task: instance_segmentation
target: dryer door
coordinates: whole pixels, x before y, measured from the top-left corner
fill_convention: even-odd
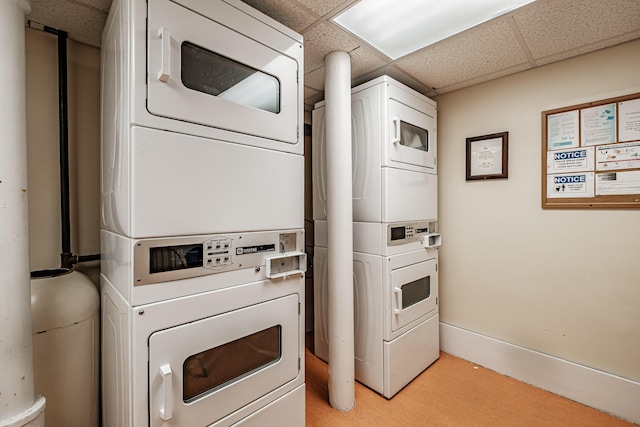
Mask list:
[[[402,267],[391,271],[392,313],[392,332],[395,332],[417,320],[437,312],[438,283],[437,266],[437,260],[434,259]]]
[[[425,171],[432,170],[435,174],[436,159],[435,118],[430,116],[393,99],[389,99],[390,123],[389,160],[425,168]]]
[[[299,302],[296,294],[280,298],[156,332],[149,338],[149,378],[150,426],[155,427],[209,425],[295,379],[300,373],[299,347],[298,306]]]
[[[298,73],[302,59],[302,45],[263,23],[220,1],[202,2],[197,13],[170,0],[148,0],[148,59],[147,63],[148,111],[155,115],[275,140],[294,145],[298,142],[298,120],[299,110]],[[259,33],[260,39],[244,35],[248,31]]]

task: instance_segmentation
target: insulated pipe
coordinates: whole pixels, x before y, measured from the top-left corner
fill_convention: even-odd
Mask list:
[[[0,426],[44,426],[45,398],[34,396],[29,255],[27,173],[26,118],[25,14],[31,11],[30,0],[0,0],[0,38],[3,42],[3,58],[0,70],[0,156],[0,270],[2,277],[0,288]]]
[[[327,252],[328,274],[328,388],[330,405],[340,411],[349,411],[355,407],[354,320],[353,269],[352,176],[350,69],[350,54],[343,52],[332,52],[325,57],[326,154],[327,176]]]

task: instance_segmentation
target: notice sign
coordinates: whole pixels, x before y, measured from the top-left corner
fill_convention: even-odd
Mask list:
[[[596,187],[596,195],[623,195],[640,194],[640,171],[626,171],[624,172],[617,172],[601,173],[597,174]]]
[[[597,147],[597,158],[596,169],[600,171],[603,170],[629,169],[640,168],[640,142],[633,142],[631,143],[621,143],[602,146]]]
[[[547,198],[589,198],[594,196],[594,172],[589,172],[587,173],[582,173],[555,175],[548,175],[547,180]]]
[[[547,152],[547,173],[550,174],[583,171],[594,171],[594,147],[586,147],[577,149],[552,151]]]

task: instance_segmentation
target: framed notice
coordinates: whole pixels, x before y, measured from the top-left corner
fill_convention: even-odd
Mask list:
[[[640,208],[640,93],[561,108],[542,112],[542,208]]]
[[[499,133],[474,137],[466,139],[466,180],[480,180],[508,178],[508,132]]]

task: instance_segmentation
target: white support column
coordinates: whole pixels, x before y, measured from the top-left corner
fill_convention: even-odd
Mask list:
[[[0,269],[2,276],[0,283],[0,427],[44,426],[44,397],[34,397],[30,288],[27,198],[27,167],[25,87],[25,14],[31,10],[30,0],[0,0],[0,38],[3,42],[2,61],[0,68]]]
[[[352,176],[350,61],[350,55],[344,52],[333,52],[325,57],[326,150],[327,180],[327,210],[328,292],[328,326],[329,356],[328,385],[330,405],[339,411],[349,411],[355,407],[354,321],[353,270]]]

